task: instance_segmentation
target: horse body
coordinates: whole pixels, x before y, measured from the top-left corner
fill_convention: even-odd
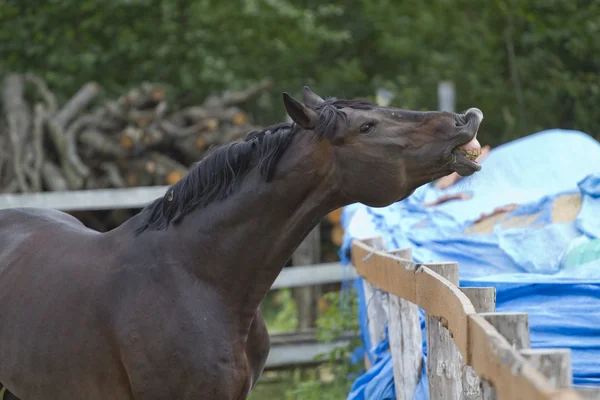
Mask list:
[[[2,320],[0,327],[0,374],[3,384],[22,398],[42,398],[49,393],[57,398],[79,397],[98,398],[103,385],[113,386],[124,377],[119,369],[118,354],[107,350],[112,348],[106,327],[98,324],[103,284],[101,259],[91,258],[82,266],[80,254],[94,254],[91,249],[100,236],[66,214],[49,210],[14,209],[0,211],[0,303],[0,313]],[[104,370],[102,377],[89,374],[91,366]],[[93,356],[85,364],[78,361]]]
[[[260,312],[256,312],[245,342],[238,340],[232,311],[218,306],[224,302],[211,286],[193,278],[177,259],[166,260],[161,254],[163,245],[147,243],[152,254],[133,255],[130,250],[142,245],[146,238],[127,238],[127,226],[104,235],[90,230],[66,214],[51,210],[27,209],[0,210],[0,312],[3,322],[0,326],[0,375],[3,383],[22,399],[43,399],[83,398],[87,399],[178,398],[244,398],[262,371],[268,352],[268,335]]]
[[[381,206],[405,198],[420,185],[455,171],[470,174],[480,167],[452,150],[473,140],[482,117],[480,110],[464,114],[403,112],[363,102],[325,101],[305,88],[305,107],[287,95],[283,101],[293,121],[248,134],[246,141],[217,149],[165,194],[121,226],[107,233],[94,232],[64,212],[34,209],[14,209],[0,212],[0,381],[14,395],[28,400],[73,399],[211,399],[245,400],[263,370],[269,350],[269,336],[258,306],[289,258],[313,227],[331,210],[355,202]]]

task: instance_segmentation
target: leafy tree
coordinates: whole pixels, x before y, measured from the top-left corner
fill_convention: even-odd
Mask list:
[[[430,110],[437,107],[437,85],[440,80],[452,80],[457,88],[457,109],[479,106],[485,113],[481,140],[494,145],[543,129],[558,127],[579,129],[594,134],[600,113],[595,106],[600,100],[599,60],[600,0],[433,0],[426,2],[415,0],[331,0],[325,3],[317,0],[249,0],[242,2],[205,0],[44,0],[32,7],[21,0],[0,1],[0,75],[13,71],[30,71],[42,75],[63,101],[87,80],[97,80],[111,96],[146,79],[171,85],[174,97],[183,102],[198,102],[211,92],[243,87],[266,76],[275,79],[276,87],[250,108],[263,124],[283,119],[280,92],[287,91],[299,96],[302,85],[308,84],[318,93],[343,97],[367,97],[380,86],[395,91],[394,106]]]

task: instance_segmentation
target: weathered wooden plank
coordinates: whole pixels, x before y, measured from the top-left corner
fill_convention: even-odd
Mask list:
[[[529,348],[529,338],[528,315],[524,313],[483,313],[480,315],[484,318],[510,343],[515,350],[520,350]],[[491,385],[489,381],[481,381],[482,400],[497,400],[497,395],[496,389]]]
[[[469,287],[467,288],[460,288],[463,293],[468,297],[477,313],[494,312],[496,307],[496,289],[493,287]],[[482,383],[480,377],[472,367],[466,363],[465,359],[461,355],[460,359],[461,363],[462,398],[466,400],[479,400],[483,399]]]
[[[548,349],[541,349],[525,349],[520,351],[521,355],[535,368],[540,372],[557,388],[571,388],[573,380],[571,362],[571,350],[567,348],[560,349],[556,348]]]
[[[580,400],[596,400],[600,399],[600,388],[596,387],[577,387],[575,390],[576,392],[579,396]]]
[[[385,331],[388,321],[388,306],[387,293],[376,285],[365,279],[363,282],[363,287],[366,303],[369,335],[371,346],[374,347],[380,342],[385,339]],[[374,237],[376,238],[366,239],[365,243],[372,248],[381,251],[385,250],[385,243],[383,237]]]
[[[473,306],[467,297],[455,284],[458,280],[458,267],[456,263],[439,263],[435,264],[425,264],[416,271],[417,295],[417,303],[428,315],[441,320],[441,324],[449,330],[454,342],[456,346],[463,356],[468,353],[468,332],[467,315],[476,313]],[[451,280],[445,278],[428,267],[430,265],[437,269],[444,268],[455,270],[455,272],[451,272],[449,276]]]
[[[490,313],[495,312],[496,308],[496,287],[461,287],[460,290],[465,294],[472,304],[474,308],[477,313]]]
[[[469,315],[469,324],[470,350],[468,362],[478,373],[481,378],[494,383],[497,399],[526,400],[571,399],[578,399],[577,395],[571,390],[558,391],[550,385],[545,377],[528,363],[496,329],[480,315]]]
[[[442,313],[432,315],[428,313],[426,322],[427,334],[427,347],[428,351],[427,368],[430,400],[460,400],[462,396],[461,365],[460,353],[454,341],[451,333],[439,319],[439,317],[448,314]],[[448,280],[453,285],[458,286],[459,276],[458,263],[429,263],[426,267]],[[419,282],[418,289],[418,296],[420,300],[423,286]],[[433,302],[442,300],[442,298],[431,297],[426,300]],[[429,293],[430,296],[436,293]]]
[[[402,262],[393,257],[388,255],[383,251],[373,251],[365,242],[354,240],[352,250],[352,263],[356,269],[357,273],[367,278],[370,283],[387,292],[392,293],[413,303],[417,303],[416,294],[416,281],[414,268],[399,268]]]
[[[413,400],[416,389],[420,380],[423,363],[422,338],[418,307],[414,304],[393,294],[389,294],[389,319],[388,332],[392,359],[396,399]],[[389,254],[396,257],[399,263],[398,268],[414,268],[411,248],[390,251]]]
[[[482,313],[481,316],[485,318],[503,337],[507,339],[512,346],[517,350],[527,349],[530,348],[530,342],[528,318],[528,313],[509,312],[511,313]]]

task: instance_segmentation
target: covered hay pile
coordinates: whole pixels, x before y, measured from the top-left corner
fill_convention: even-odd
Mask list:
[[[539,213],[527,215],[507,216],[515,207],[511,205],[500,208],[488,215],[484,215],[475,223],[466,229],[467,235],[486,234],[492,233],[496,224],[498,224],[503,228],[514,228],[530,226],[538,219]],[[552,220],[556,223],[564,223],[571,222],[575,220],[581,208],[582,201],[580,193],[567,194],[556,197],[552,206]]]

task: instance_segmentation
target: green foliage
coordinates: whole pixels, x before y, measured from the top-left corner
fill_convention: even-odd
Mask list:
[[[358,320],[358,297],[355,291],[348,292],[330,292],[322,295],[322,301],[328,305],[321,313],[316,321],[317,329],[316,335],[318,340],[324,343],[330,343],[344,334],[349,332],[353,334],[348,346],[338,346],[329,353],[317,355],[316,359],[323,362],[320,366],[315,367],[266,373],[257,384],[249,398],[256,400],[279,398],[289,400],[336,399],[345,398],[355,378],[362,367],[362,363],[350,364],[351,351],[361,344]],[[269,330],[270,334],[287,331],[292,331],[296,328],[297,314],[296,306],[290,289],[280,289],[269,293],[264,300],[261,308]]]
[[[35,72],[45,77],[63,101],[89,79],[102,83],[107,95],[113,95],[145,80],[159,81],[174,88],[175,96],[187,102],[200,101],[210,92],[246,87],[250,82],[269,76],[277,82],[272,94],[264,96],[249,110],[260,115],[260,123],[271,123],[284,118],[279,93],[285,90],[297,95],[305,83],[325,96],[364,97],[372,95],[379,86],[395,91],[394,105],[406,108],[433,109],[437,107],[437,85],[440,80],[452,80],[457,88],[457,109],[479,106],[485,113],[480,140],[494,145],[546,128],[575,128],[594,134],[600,112],[596,106],[600,99],[600,42],[595,40],[600,30],[600,0],[434,0],[426,2],[415,0],[331,0],[325,3],[317,0],[248,0],[240,3],[211,0],[44,0],[32,7],[19,0],[0,1],[0,75],[13,71]]]
[[[334,379],[326,380],[315,377],[296,382],[293,388],[286,392],[286,399],[319,400],[340,399],[346,397],[353,382],[362,367],[362,363],[351,364],[350,359],[352,350],[360,345],[360,341],[358,321],[358,297],[355,291],[349,293],[341,292],[330,292],[324,295],[324,299],[329,303],[328,309],[317,318],[317,339],[325,343],[331,342],[346,332],[352,332],[353,335],[349,345],[337,347],[328,354],[319,355],[317,359],[326,361],[320,368],[328,372]]]
[[[274,334],[282,332],[290,332],[295,330],[297,325],[297,307],[292,295],[292,290],[289,288],[283,288],[278,290],[269,292],[263,302],[262,311],[269,330],[270,334]]]

